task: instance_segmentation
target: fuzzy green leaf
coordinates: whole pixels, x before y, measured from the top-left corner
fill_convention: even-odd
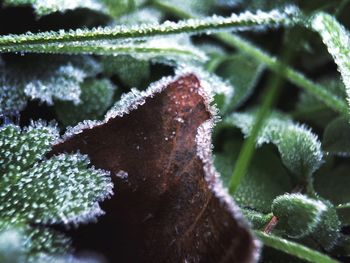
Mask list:
[[[272,114],[269,118],[266,119],[257,139],[256,143],[258,147],[265,143],[272,143],[276,145],[281,155],[282,160],[286,167],[302,181],[308,180],[313,173],[315,171],[319,168],[322,162],[323,154],[321,150],[321,145],[316,135],[312,133],[309,129],[302,125],[296,124],[282,115],[278,114],[276,115]],[[235,113],[225,119],[225,123],[235,126],[241,129],[241,130],[245,136],[249,136],[254,123],[255,117],[255,113]]]
[[[242,207],[251,208],[260,212],[269,213],[271,208],[271,204],[275,197],[284,193],[292,190],[292,185],[285,169],[277,156],[268,148],[258,149],[253,159],[252,164],[234,194],[234,197],[237,203]],[[224,152],[215,154],[215,166],[222,176],[224,183],[228,186],[241,145],[237,143],[226,143]]]
[[[303,238],[302,242],[311,247],[317,248],[317,249],[321,248],[326,251],[331,251],[339,241],[341,224],[335,208],[332,203],[326,200],[321,200],[326,206],[326,210],[321,216],[319,224],[316,228],[310,235]]]
[[[24,224],[10,224],[6,221],[0,220],[0,243],[4,243],[0,246],[0,256],[1,262],[37,262],[34,260],[39,254],[56,255],[67,253],[70,249],[69,248],[70,242],[68,238],[58,232],[38,227],[34,227]],[[2,249],[3,245],[8,246],[8,250]],[[7,258],[12,257],[12,260],[4,260],[5,256]],[[14,256],[19,260],[21,261],[15,261]],[[8,238],[5,237],[10,234]]]
[[[345,156],[350,156],[350,124],[347,118],[339,117],[328,124],[324,132],[322,144],[323,149],[327,152],[338,155]]]
[[[77,106],[73,102],[59,101],[55,102],[55,110],[58,118],[65,126],[72,125],[77,124],[77,123],[88,119],[91,120],[98,119],[104,115],[104,114],[111,105],[113,101],[113,96],[115,89],[114,85],[107,79],[88,79],[82,83],[81,88],[82,92],[80,98],[80,102]]]
[[[71,155],[62,154],[51,158],[40,163],[36,163],[26,171],[20,172],[9,172],[2,175],[0,190],[0,216],[5,219],[14,223],[19,222],[48,223],[55,223],[62,222],[66,224],[71,222],[75,224],[88,221],[103,213],[97,203],[112,194],[112,185],[106,172],[87,167],[89,164],[87,157],[79,154]]]
[[[314,185],[315,189],[320,196],[326,199],[331,201],[333,204],[337,205],[344,204],[350,202],[350,191],[349,193],[350,178],[349,174],[350,166],[345,164],[334,167],[332,166],[327,169],[321,169],[320,172],[315,174],[315,178]]]
[[[138,60],[130,56],[125,55],[121,55],[116,57],[106,56],[102,57],[102,62],[104,69],[105,74],[112,76],[116,74],[121,80],[124,84],[130,87],[139,87],[143,82],[149,78],[150,74],[150,65],[148,61],[144,60]]]
[[[95,76],[101,69],[99,64],[90,57],[86,56],[71,57],[63,56],[45,56],[43,57],[28,57],[35,60],[32,60],[25,58],[25,60],[20,60],[16,63],[10,63],[3,68],[3,72],[6,81],[3,85],[9,86],[16,91],[15,95],[8,98],[7,104],[14,103],[18,96],[17,93],[21,95],[23,92],[28,97],[32,99],[38,99],[49,104],[53,104],[53,99],[73,101],[75,103],[79,103],[80,99],[80,85],[86,77]]]
[[[302,259],[309,262],[320,263],[336,263],[339,262],[319,252],[294,242],[272,235],[268,235],[261,231],[255,231],[255,233],[259,239],[263,242],[265,246],[271,247]]]
[[[21,131],[19,127],[14,125],[5,125],[0,128],[0,174],[11,173],[19,173],[24,171],[38,161],[43,158],[46,153],[51,149],[51,145],[58,139],[59,135],[57,128],[53,126],[42,124],[44,123],[36,122],[30,126],[22,131]]]
[[[334,17],[326,13],[321,12],[314,15],[310,20],[310,27],[314,30],[319,33],[324,43],[327,47],[328,51],[333,57],[344,82],[346,89],[349,106],[350,104],[350,50],[349,46],[350,40],[350,34],[346,28],[339,23]]]
[[[271,208],[272,212],[278,219],[278,229],[282,230],[287,236],[294,238],[300,238],[314,232],[317,226],[320,222],[321,216],[327,209],[325,204],[320,201],[308,198],[307,196],[300,194],[284,194],[286,195],[278,196],[273,202]]]
[[[273,216],[272,213],[267,214],[263,214],[259,212],[249,209],[243,209],[241,210],[243,214],[253,226],[254,229],[263,229],[269,222]]]

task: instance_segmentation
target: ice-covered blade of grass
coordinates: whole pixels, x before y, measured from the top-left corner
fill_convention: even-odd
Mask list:
[[[314,30],[319,33],[324,43],[327,47],[328,51],[334,59],[340,73],[343,81],[346,87],[347,97],[350,106],[350,34],[348,30],[342,25],[332,16],[326,13],[320,12],[311,17],[310,22],[310,27]]]
[[[29,32],[24,34],[16,35],[8,35],[0,37],[0,52],[12,52],[14,48],[25,45],[34,44],[42,44],[41,48],[45,49],[45,45],[51,43],[70,43],[78,41],[105,40],[128,39],[138,39],[157,36],[188,33],[186,34],[196,34],[205,33],[209,34],[224,30],[231,31],[247,29],[275,27],[283,25],[288,26],[292,25],[299,19],[299,10],[293,7],[288,7],[282,10],[273,10],[269,12],[265,12],[259,11],[255,13],[247,12],[239,14],[233,14],[228,17],[215,16],[199,19],[190,19],[177,22],[167,21],[161,24],[146,24],[126,26],[127,25],[119,25],[111,27],[88,29],[80,29],[67,31],[63,30],[56,32],[43,32],[34,34]]]
[[[310,179],[310,176],[319,168],[322,163],[323,154],[321,150],[321,144],[315,134],[310,131],[306,126],[294,123],[283,115],[275,113],[267,118],[264,123],[257,138],[256,146],[259,146],[265,143],[272,143],[276,145],[280,153],[283,162],[286,167],[302,181]],[[235,126],[241,129],[242,133],[248,137],[254,124],[256,113],[235,113],[224,120],[226,124]]]
[[[207,58],[204,52],[192,45],[188,37],[182,36],[177,36],[175,37],[162,37],[155,39],[149,39],[146,41],[98,41],[76,42],[63,45],[61,44],[48,44],[44,46],[37,44],[28,45],[13,47],[12,52],[33,53],[56,54],[90,54],[110,56],[129,55],[141,60],[169,61],[190,60],[204,62]]]

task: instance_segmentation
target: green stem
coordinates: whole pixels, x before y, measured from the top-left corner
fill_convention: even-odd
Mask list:
[[[255,231],[256,236],[267,246],[284,252],[288,254],[292,255],[309,262],[320,263],[339,263],[339,262],[319,252],[294,242],[272,235],[268,235],[261,231]]]
[[[258,112],[255,119],[250,135],[244,143],[237,160],[235,166],[235,168],[230,179],[229,186],[229,193],[234,194],[238,186],[247,172],[250,163],[255,151],[255,146],[257,137],[265,119],[268,115],[275,101],[278,96],[280,91],[280,87],[283,80],[282,77],[283,73],[271,77],[267,85],[267,91],[264,95],[264,98],[261,107]],[[289,60],[290,52],[287,50],[285,54],[286,59]],[[283,64],[279,71],[285,71],[286,69],[285,64]]]
[[[278,59],[264,52],[247,41],[240,38],[229,33],[222,33],[215,34],[215,37],[227,45],[247,54],[261,63],[265,64],[269,69],[279,74],[281,74],[293,84],[307,91],[321,101],[330,108],[344,115],[348,116],[348,107],[345,101],[328,91],[326,87],[316,83],[308,79],[302,74],[287,65],[284,65],[286,69],[282,72],[278,72],[282,65],[282,63]],[[170,6],[157,0],[152,0],[153,5],[163,10],[181,18],[187,18],[192,17],[190,14],[173,6]]]
[[[107,55],[117,55],[124,54],[146,56],[150,56],[155,57],[160,56],[165,54],[169,56],[181,57],[185,57],[193,59],[197,61],[205,61],[205,55],[195,51],[195,50],[177,48],[157,47],[138,46],[136,45],[132,46],[124,45],[114,45],[90,43],[88,45],[85,43],[77,43],[73,45],[71,44],[59,45],[61,44],[48,44],[43,47],[43,46],[37,44],[25,45],[19,45],[13,46],[8,48],[8,52],[35,53],[60,54],[84,54]]]

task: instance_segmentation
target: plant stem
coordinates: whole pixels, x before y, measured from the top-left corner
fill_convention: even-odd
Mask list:
[[[116,55],[127,54],[132,55],[136,54],[137,55],[149,57],[149,56],[156,57],[165,54],[168,56],[177,57],[183,57],[190,58],[197,61],[203,61],[206,59],[204,53],[202,54],[194,50],[178,47],[180,48],[164,47],[150,47],[143,45],[132,45],[128,44],[120,45],[116,45],[98,44],[94,42],[90,44],[85,43],[81,44],[77,43],[73,45],[69,44],[62,45],[58,44],[48,44],[43,47],[39,44],[23,45],[18,45],[8,48],[8,52],[35,53],[60,54],[83,54],[106,55]]]
[[[325,86],[318,84],[307,78],[301,73],[286,65],[283,66],[287,69],[281,72],[279,70],[283,63],[276,58],[266,53],[247,41],[239,37],[229,33],[222,32],[215,35],[216,38],[229,46],[237,49],[245,53],[260,62],[264,64],[271,70],[279,74],[281,74],[293,84],[305,90],[317,98],[330,108],[338,112],[347,116],[349,111],[347,103],[327,90]],[[193,17],[189,13],[176,7],[170,6],[157,0],[152,0],[153,5],[163,10],[181,18],[188,18]]]
[[[265,119],[269,114],[273,104],[278,96],[280,91],[280,87],[283,80],[282,78],[282,74],[271,76],[268,82],[267,86],[267,90],[264,96],[262,104],[256,116],[255,121],[253,126],[249,137],[245,141],[237,159],[234,170],[230,179],[229,186],[229,193],[234,194],[238,186],[247,172],[250,163],[254,155],[256,139],[262,126]],[[289,50],[285,50],[285,56],[286,60],[289,60],[290,54]],[[286,68],[283,63],[279,71],[285,71]]]

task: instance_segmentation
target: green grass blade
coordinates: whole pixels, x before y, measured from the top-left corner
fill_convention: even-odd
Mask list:
[[[331,258],[327,256],[309,248],[294,242],[275,236],[267,234],[261,231],[255,231],[256,236],[263,242],[265,246],[271,247],[297,257],[301,259],[305,260],[309,262],[320,263],[338,263],[338,261]]]

